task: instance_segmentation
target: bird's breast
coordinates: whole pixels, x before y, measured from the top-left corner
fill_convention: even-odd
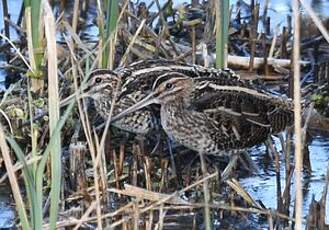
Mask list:
[[[161,106],[161,124],[163,128],[169,137],[177,142],[182,145],[195,151],[207,154],[214,154],[219,152],[214,135],[210,134],[215,130],[209,130],[208,126],[204,118],[199,116],[205,116],[202,114],[200,114],[194,111],[182,110],[175,108],[167,106]]]

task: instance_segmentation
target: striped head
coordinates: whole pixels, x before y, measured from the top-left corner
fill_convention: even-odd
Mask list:
[[[113,71],[104,69],[98,69],[100,70],[96,70],[91,73],[87,82],[87,86],[85,90],[83,96],[85,97],[89,97],[96,101],[104,100],[112,100],[113,98],[114,93],[117,87],[120,82],[120,78],[117,73]]]
[[[177,102],[184,103],[184,105],[189,105],[191,98],[190,96],[194,89],[193,79],[181,73],[175,72],[171,72],[173,73],[168,73],[160,76],[154,83],[152,88],[152,92],[155,103],[160,104],[164,104],[173,103]]]
[[[112,102],[116,92],[116,90],[120,90],[120,86],[121,80],[120,75],[110,70],[100,69],[91,73],[87,82],[87,86],[84,91],[81,97],[87,97],[93,99],[94,104],[97,111],[105,120],[109,115],[111,110]],[[114,109],[117,107],[115,105]]]

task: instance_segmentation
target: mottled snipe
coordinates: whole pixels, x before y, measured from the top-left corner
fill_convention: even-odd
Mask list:
[[[275,134],[285,129],[285,127],[291,124],[293,119],[292,103],[287,99],[283,99],[266,92],[250,87],[242,81],[234,78],[213,78],[205,77],[191,78],[181,73],[170,72],[159,77],[153,85],[151,93],[139,102],[117,115],[113,117],[114,121],[151,104],[161,104],[161,123],[164,130],[172,139],[185,146],[200,153],[221,155],[232,150],[243,149],[264,142],[271,134]]]
[[[108,118],[115,90],[118,89],[117,98],[113,111],[113,116],[130,107],[150,93],[155,80],[162,74],[174,72],[182,73],[191,78],[196,78],[205,77],[218,79],[218,84],[226,84],[228,79],[236,85],[248,84],[238,80],[238,76],[230,70],[220,70],[201,67],[203,66],[185,64],[183,63],[165,60],[147,60],[134,63],[127,67],[116,69],[115,71],[105,70],[96,70],[91,74],[87,84],[86,95],[94,99],[97,111],[104,119]],[[159,125],[159,113],[157,107],[147,107],[135,112],[116,121],[112,124],[121,129],[134,133],[145,134],[156,129]]]
[[[212,154],[221,155],[231,153],[231,150],[238,150],[246,148],[262,142],[266,140],[270,134],[282,131],[293,119],[292,105],[288,102],[252,87],[236,78],[213,78],[205,77],[191,78],[182,73],[172,72],[160,76],[154,83],[150,94],[140,101],[113,118],[113,120],[120,119],[128,114],[151,104],[160,104],[161,124],[168,136],[183,145],[199,153],[203,176],[206,177],[207,173],[207,166],[204,158],[204,154]],[[210,197],[207,179],[203,183],[205,219],[206,228],[210,230],[210,210],[208,205]]]

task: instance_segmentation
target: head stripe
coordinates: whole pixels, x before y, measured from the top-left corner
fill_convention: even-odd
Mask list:
[[[173,78],[180,77],[187,78],[189,77],[181,73],[177,72],[170,72],[165,74],[164,74],[158,77],[154,83],[152,88],[153,90],[155,89],[164,82]]]
[[[119,75],[115,72],[111,70],[107,69],[97,69],[93,71],[92,71],[89,76],[88,79],[88,81],[98,75],[105,75],[107,74],[117,76]]]

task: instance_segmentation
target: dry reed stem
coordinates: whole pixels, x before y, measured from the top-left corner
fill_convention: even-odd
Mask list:
[[[270,230],[274,230],[274,229],[273,225],[274,227],[273,221],[273,217],[270,213],[270,215],[268,215],[268,220],[269,228]]]
[[[51,8],[47,0],[42,0],[42,9],[44,22],[46,43],[47,50],[48,66],[48,99],[49,121],[49,131],[51,136],[56,138],[50,152],[51,161],[51,179],[50,202],[50,226],[54,227],[58,217],[58,213],[60,196],[61,180],[62,176],[61,151],[61,136],[60,132],[55,133],[59,119],[60,115],[59,106],[59,91],[58,72],[56,33],[56,28],[55,19]],[[39,87],[43,87],[43,81],[37,80],[35,86]],[[33,85],[33,78],[32,83]]]
[[[78,22],[79,16],[79,0],[75,0],[74,2],[73,11],[72,26],[74,33],[78,32],[77,31]]]
[[[146,19],[144,19],[139,26],[132,39],[132,40],[129,44],[124,54],[121,59],[119,66],[123,66],[127,58],[131,48],[135,42],[139,34],[143,28],[145,23],[146,23]]]
[[[14,167],[11,160],[10,151],[5,139],[5,135],[1,123],[0,125],[0,148],[3,159],[6,167],[6,172],[7,170],[9,180],[14,198],[16,205],[17,210],[20,215],[21,221],[21,223],[25,225],[26,226],[28,226],[28,220],[25,209],[25,205],[22,198],[21,193],[15,173]],[[22,210],[19,209],[20,206]]]
[[[249,71],[251,72],[253,69],[254,62],[254,58],[256,53],[256,49],[257,33],[258,28],[259,12],[259,5],[258,3],[251,9],[252,15],[252,17],[251,22],[252,20],[251,26],[250,45],[250,54]]]
[[[139,199],[137,199],[134,201],[133,212],[133,224],[134,222],[133,228],[134,230],[138,230],[139,228],[138,226],[140,225],[138,224],[139,222],[140,213],[138,205],[139,201]]]
[[[302,149],[302,145],[301,114],[301,105],[300,82],[300,67],[299,63],[300,57],[300,19],[299,4],[298,0],[292,0],[293,11],[294,21],[294,30],[293,53],[293,62],[294,84],[294,110],[295,142],[295,180],[296,192],[295,215],[296,220],[295,225],[296,230],[302,230],[302,212],[303,204],[302,181],[302,166],[303,160]]]
[[[164,219],[167,211],[166,211],[162,208],[164,208],[164,206],[162,203],[160,206],[159,219],[158,223],[155,225],[155,229],[163,230],[161,229],[163,229]]]
[[[271,44],[270,50],[269,51],[268,58],[273,58],[274,51],[276,44],[277,40],[277,36],[279,32],[279,27],[277,26],[275,30]]]
[[[227,180],[234,167],[235,167],[239,158],[240,157],[236,154],[234,154],[231,158],[228,164],[225,168],[224,170],[221,174],[221,180],[223,181]]]
[[[168,197],[169,196],[171,196],[171,198],[164,203],[179,205],[178,204],[182,205],[190,203],[182,199],[176,194],[176,196],[174,196],[166,194],[155,192],[149,191],[149,190],[134,186],[132,185],[126,184],[124,185],[125,189],[123,190],[111,188],[107,191],[112,192],[132,197],[136,197],[139,199],[144,200],[155,201],[159,201]]]
[[[250,57],[239,56],[235,55],[227,55],[227,59],[228,65],[230,67],[249,69]],[[266,63],[270,66],[288,68],[290,68],[292,63],[290,59],[278,58],[268,58]],[[192,49],[189,47],[184,45],[178,44],[179,49],[180,48],[181,52],[186,52],[181,55],[181,56],[174,58],[174,60],[179,60],[183,58],[184,57],[192,55]],[[258,69],[263,68],[264,64],[264,58],[262,57],[254,57],[254,62],[253,67],[254,69]],[[303,66],[307,66],[311,64],[311,61],[299,60],[299,64]],[[201,44],[197,45],[197,54],[202,54],[203,50],[203,46],[204,45]],[[216,54],[212,54],[212,58],[216,58]]]
[[[252,197],[240,184],[236,179],[232,178],[232,179],[226,181],[227,184],[234,190],[248,203],[253,206],[257,207],[259,209],[263,209],[259,203],[255,201]]]
[[[34,73],[34,68],[33,70],[31,66],[20,51],[14,44],[10,39],[1,33],[0,34],[0,38],[4,39],[16,52],[21,59],[31,72]]]
[[[96,202],[94,201],[93,201],[85,212],[80,219],[76,225],[73,229],[74,230],[78,230],[81,225],[85,222],[86,222],[88,217],[93,210],[94,210],[96,206]]]
[[[294,222],[296,220],[284,214],[283,214],[270,209],[260,209],[262,210],[255,208],[248,208],[236,206],[232,206],[217,204],[209,204],[209,207],[213,209],[217,209],[230,211],[235,212],[240,212],[253,213],[261,215],[266,215],[266,216],[270,215],[279,217],[283,219]],[[193,203],[189,205],[172,206],[168,206],[162,208],[165,210],[183,210],[187,209],[189,209],[187,210],[204,208],[204,204],[202,203]],[[154,207],[153,210],[158,210],[161,208],[159,207]]]
[[[94,163],[96,164],[96,168],[99,168],[100,172],[99,171],[101,179],[100,180],[100,185],[102,189],[102,193],[107,190],[107,179],[106,177],[107,171],[106,167],[105,154],[104,148],[100,148],[99,139],[96,131],[94,127],[93,126],[93,131],[96,148],[96,159]],[[106,194],[105,196],[103,196],[105,203],[106,203],[107,198]],[[102,162],[101,160],[102,158]]]
[[[228,65],[231,66],[239,67],[244,68],[248,68],[250,59],[249,57],[245,57],[239,56],[228,55]],[[287,68],[291,66],[291,60],[289,59],[282,59],[272,58],[268,58],[267,60],[267,64],[270,66],[274,66],[285,67]],[[254,57],[254,60],[253,69],[258,69],[263,67],[264,63],[264,58],[256,57]],[[310,64],[312,64],[308,61],[299,60],[298,63],[301,65],[305,66]]]
[[[211,215],[209,206],[210,198],[210,194],[208,186],[208,180],[205,180],[203,183],[204,202],[205,205],[204,210],[204,216],[205,228],[206,230],[210,230],[212,228],[211,219]],[[203,153],[199,153],[200,160],[202,173],[204,178],[207,176],[207,168]]]

